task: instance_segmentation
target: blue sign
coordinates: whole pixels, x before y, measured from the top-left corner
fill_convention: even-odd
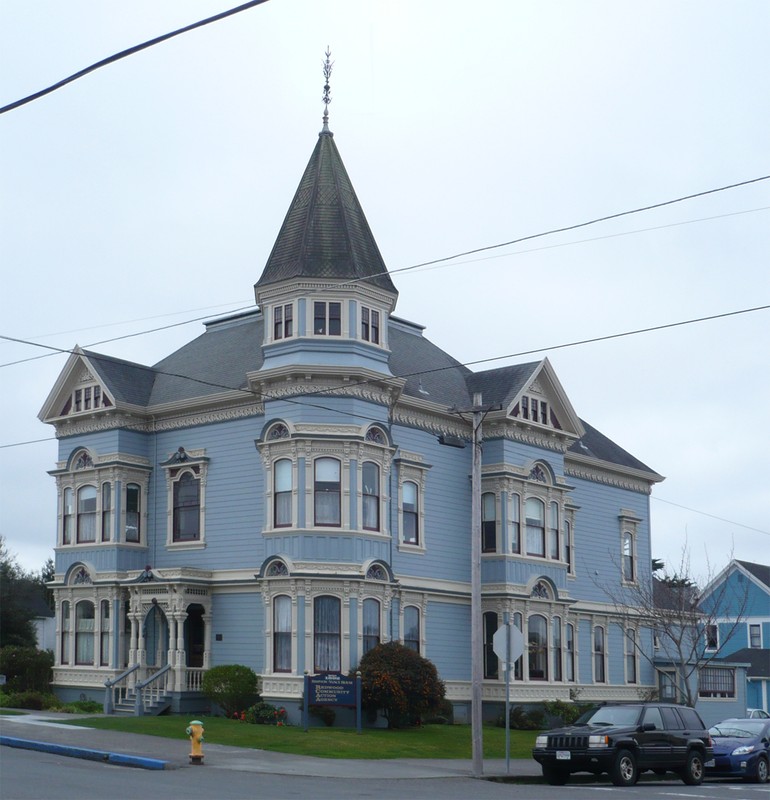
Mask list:
[[[309,705],[325,705],[356,706],[356,679],[344,677],[341,673],[325,673],[321,675],[309,677]]]

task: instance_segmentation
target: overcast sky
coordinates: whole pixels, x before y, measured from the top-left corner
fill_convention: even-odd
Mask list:
[[[140,332],[253,305],[253,290],[321,128],[324,50],[332,49],[330,127],[386,262],[391,270],[770,175],[770,4],[766,0],[626,2],[478,0],[274,0],[123,59],[0,118],[2,311],[0,334],[63,349],[141,333],[93,349],[151,365],[203,331],[199,321],[151,334]],[[675,568],[687,543],[696,577],[721,568],[730,557],[770,563],[769,415],[770,401],[770,311],[764,310],[630,337],[516,357],[525,351],[770,304],[770,180],[630,216],[393,277],[400,294],[395,314],[423,324],[430,339],[464,363],[511,355],[476,369],[549,357],[578,414],[663,476],[652,498],[653,554]],[[120,50],[235,6],[223,0],[67,0],[4,0],[0,6],[0,106],[17,100]],[[67,357],[27,344],[0,342],[0,531],[25,568],[38,569],[53,552],[56,524],[54,431],[36,418]]]

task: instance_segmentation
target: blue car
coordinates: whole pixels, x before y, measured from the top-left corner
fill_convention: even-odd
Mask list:
[[[768,780],[770,760],[770,720],[760,719],[728,719],[712,727],[709,732],[713,741],[714,757],[705,763],[706,777],[731,777],[765,784]]]

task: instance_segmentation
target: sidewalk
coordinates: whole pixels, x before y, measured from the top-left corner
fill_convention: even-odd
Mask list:
[[[0,744],[34,749],[147,769],[199,768],[189,764],[189,742],[182,731],[179,740],[60,724],[60,719],[73,720],[79,716],[52,712],[31,712],[22,716],[0,715]],[[473,775],[472,760],[430,759],[360,760],[350,759],[327,759],[220,745],[208,742],[204,746],[204,766],[246,772],[323,777],[367,778],[372,779],[469,777]],[[539,766],[533,759],[511,759],[508,774],[505,759],[485,760],[483,767],[483,777],[488,779],[531,778],[542,774]]]

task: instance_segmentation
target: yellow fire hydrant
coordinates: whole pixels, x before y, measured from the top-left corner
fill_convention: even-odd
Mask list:
[[[204,740],[204,728],[202,722],[198,720],[193,720],[186,729],[186,733],[189,737],[191,743],[190,762],[195,765],[202,765],[203,761],[202,743]]]

